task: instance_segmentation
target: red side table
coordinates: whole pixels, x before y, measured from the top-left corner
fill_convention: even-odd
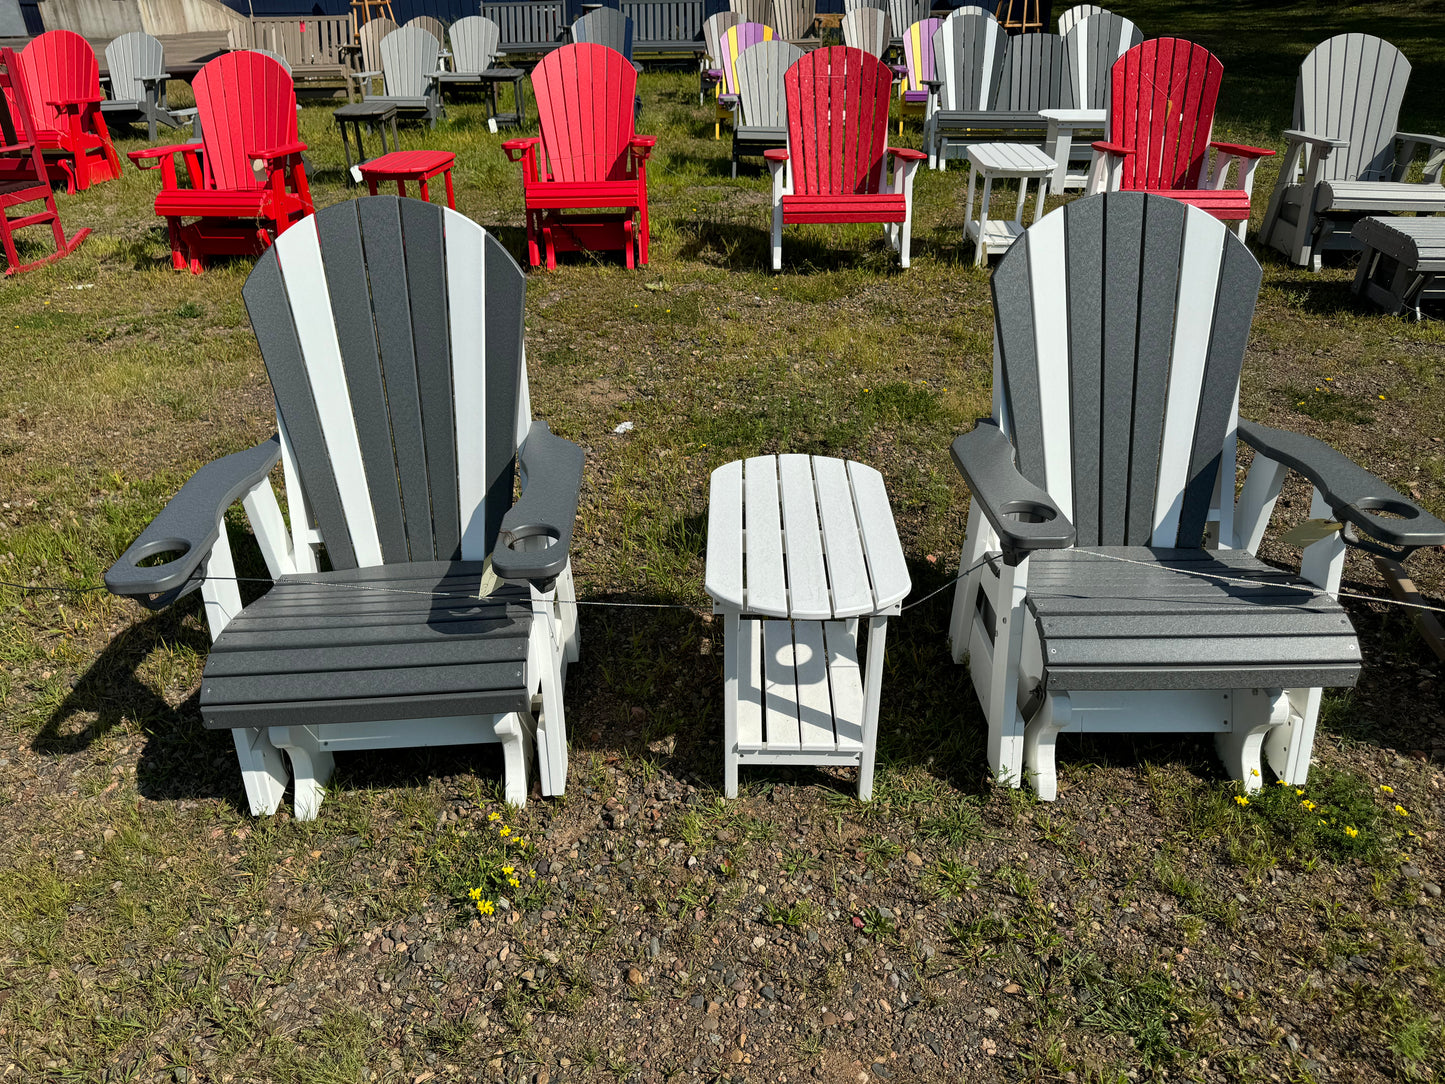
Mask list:
[[[455,210],[454,194],[451,173],[455,159],[454,153],[426,150],[412,151],[393,151],[363,164],[359,168],[372,196],[376,194],[378,183],[384,181],[396,181],[398,196],[406,197],[405,183],[409,180],[417,182],[420,188],[420,199],[429,201],[428,180],[440,174],[444,175],[447,205]]]

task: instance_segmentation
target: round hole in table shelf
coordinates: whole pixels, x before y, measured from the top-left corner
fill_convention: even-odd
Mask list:
[[[1030,500],[1016,500],[1007,502],[1000,507],[1000,513],[1007,518],[1024,523],[1047,523],[1057,518],[1059,512],[1050,506]]]

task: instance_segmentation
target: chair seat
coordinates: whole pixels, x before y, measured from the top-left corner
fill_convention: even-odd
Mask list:
[[[484,599],[476,598],[484,567],[483,562],[421,562],[281,578],[270,591],[235,617],[214,644],[203,673],[200,703],[204,725],[214,729],[416,719],[531,710],[526,668],[532,616],[528,589],[506,584]]]
[[[1201,189],[1169,190],[1149,189],[1149,193],[1175,199],[1205,211],[1215,217],[1225,221],[1239,221],[1248,220],[1250,213],[1250,195],[1242,190],[1223,190]]]
[[[1354,685],[1362,663],[1356,635],[1342,607],[1297,577],[1271,567],[1243,551],[1098,546],[1091,550],[1037,551],[1030,557],[1027,602],[1042,642],[1046,686],[1050,691],[1281,688]],[[1207,579],[1186,572],[1205,573],[1250,581],[1250,586]]]
[[[524,184],[525,205],[530,209],[556,209],[602,207],[639,207],[645,200],[645,192],[636,178],[617,181],[596,181],[574,182],[540,181]]]
[[[782,200],[784,223],[900,223],[906,221],[907,211],[905,198],[902,194],[879,193],[871,194],[783,195]]]
[[[940,110],[934,114],[935,125],[941,130],[991,131],[1025,129],[1046,129],[1046,121],[1038,112],[1016,111]]]
[[[155,212],[158,216],[250,217],[264,215],[271,218],[274,195],[269,188],[232,190],[163,189],[156,197]],[[303,207],[301,200],[291,193],[287,193],[284,202],[289,209]]]
[[[100,103],[101,113],[125,113],[142,111],[147,105],[145,101],[135,100],[110,99]]]
[[[908,104],[926,104],[930,93],[926,90],[905,90],[903,93],[903,101]]]
[[[430,108],[431,100],[426,96],[399,96],[384,95],[380,96],[365,96],[363,100],[365,103],[386,104],[394,106],[400,110],[425,110]]]
[[[744,146],[761,149],[787,148],[787,130],[785,126],[742,125],[734,129],[734,143]]]
[[[1318,211],[1400,212],[1415,211],[1426,213],[1445,211],[1445,186],[1419,183],[1372,181],[1325,181],[1319,185]]]

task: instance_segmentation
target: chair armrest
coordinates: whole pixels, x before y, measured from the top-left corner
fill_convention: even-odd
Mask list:
[[[936,79],[924,79],[920,81],[922,85],[930,91],[937,91],[945,84],[946,80]]]
[[[197,143],[144,148],[128,152],[128,158],[143,168],[152,169],[157,167],[141,165],[144,160],[165,158],[180,153],[198,150]]]
[[[378,78],[384,75],[383,71],[377,70],[379,71],[366,71],[354,73],[354,77],[358,79]]]
[[[104,100],[103,95],[82,95],[45,100],[47,104],[58,109],[68,108],[94,104]]]
[[[527,137],[503,141],[502,148],[511,162],[519,162],[541,142],[540,137]]]
[[[265,479],[280,457],[280,438],[274,435],[259,445],[201,466],[167,504],[103,577],[111,593],[134,598],[149,609],[160,609],[199,586],[202,578],[198,575],[221,531],[221,521],[228,507]],[[140,568],[139,562],[166,552],[178,555],[166,564]]]
[[[634,157],[644,161],[648,159],[657,141],[656,137],[634,135],[629,141],[629,148]]]
[[[1102,153],[1114,155],[1122,157],[1131,155],[1135,153],[1135,149],[1107,141],[1097,141],[1092,144],[1093,149]]]
[[[764,150],[764,157],[766,161],[778,163],[784,163],[788,160],[789,152],[785,149],[776,148]]]
[[[282,145],[278,147],[247,151],[247,157],[258,159],[273,160],[301,154],[307,150],[307,143],[297,141],[293,143]]]
[[[1331,447],[1309,436],[1275,429],[1240,418],[1238,435],[1258,452],[1298,472],[1316,487],[1337,519],[1345,525],[1345,540],[1373,552],[1382,552],[1350,532],[1351,525],[1384,544],[1409,551],[1419,547],[1445,544],[1445,524],[1408,498]],[[1375,514],[1379,510],[1401,518],[1385,518]]]
[[[1009,440],[991,419],[980,419],[973,430],[956,438],[951,447],[952,457],[989,523],[1001,540],[1006,563],[1017,564],[1033,550],[1068,548],[1076,542],[1075,528],[1046,492],[1029,481],[1017,470],[1014,449]]]
[[[1254,159],[1276,155],[1274,150],[1232,143],[1212,141],[1210,146],[1226,154],[1234,155],[1241,158]]]
[[[920,162],[927,159],[927,154],[920,151],[908,148],[902,148],[888,147],[886,153],[904,161]]]
[[[503,517],[492,559],[493,569],[502,579],[540,581],[544,589],[563,571],[569,558],[570,541],[579,501],[584,455],[575,443],[553,435],[544,421],[533,421],[518,454],[526,483],[520,498]],[[538,550],[513,549],[517,543],[534,538],[551,539],[550,545]]]
[[[1339,139],[1317,135],[1306,131],[1289,129],[1284,131],[1283,135],[1287,142],[1294,142],[1305,143],[1327,152],[1349,146],[1349,140]]]
[[[1438,149],[1445,149],[1445,137],[1416,133],[1398,132],[1395,137],[1397,141],[1409,143],[1423,144]]]
[[[169,72],[163,72],[155,75],[145,76],[140,76],[140,81],[146,85],[156,84],[162,82],[168,81],[174,77]]]

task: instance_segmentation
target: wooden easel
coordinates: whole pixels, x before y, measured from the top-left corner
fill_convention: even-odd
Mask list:
[[[1043,28],[1040,0],[1003,0],[997,6],[996,15],[1001,26],[1010,34],[1042,32]]]
[[[395,22],[391,0],[351,0],[351,11],[354,30],[358,31],[362,25],[374,18],[385,17]]]

